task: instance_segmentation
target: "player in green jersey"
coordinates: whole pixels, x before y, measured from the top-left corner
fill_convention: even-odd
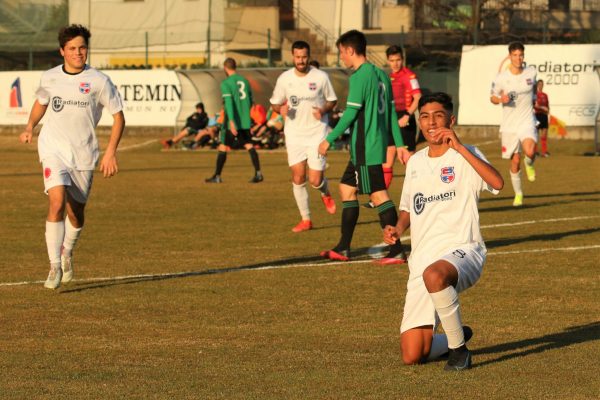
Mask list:
[[[236,73],[236,61],[232,58],[227,58],[223,64],[225,73],[228,77],[220,84],[226,119],[224,126],[230,128],[221,130],[215,174],[211,177],[205,180],[208,183],[222,183],[221,173],[226,161],[228,149],[244,147],[249,152],[255,171],[255,176],[249,181],[252,183],[258,183],[263,181],[263,176],[260,170],[259,156],[253,146],[250,131],[251,123],[250,110],[253,102],[251,88],[249,82],[243,77]]]
[[[322,252],[321,256],[334,260],[348,261],[350,252],[350,245],[359,214],[358,194],[368,194],[378,211],[381,227],[385,227],[391,221],[397,221],[397,211],[386,190],[382,165],[385,161],[388,142],[388,132],[391,130],[397,149],[398,159],[405,165],[410,155],[404,145],[397,122],[390,79],[383,71],[366,60],[366,38],[362,32],[352,30],[343,34],[336,43],[340,53],[340,57],[346,66],[355,71],[349,80],[349,90],[346,108],[342,117],[334,129],[319,146],[319,153],[325,156],[330,146],[346,129],[350,128],[350,148],[351,158],[340,182],[340,192],[343,203],[341,237],[339,242],[333,249]],[[389,253],[378,262],[385,264],[397,264],[406,262],[406,256],[399,241],[390,246]]]

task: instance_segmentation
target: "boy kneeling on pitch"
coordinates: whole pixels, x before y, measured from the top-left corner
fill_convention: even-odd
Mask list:
[[[418,105],[419,113],[418,123],[429,145],[412,156],[408,161],[400,203],[400,214],[397,225],[384,227],[384,240],[389,244],[395,243],[410,226],[411,246],[412,250],[408,262],[410,271],[401,329],[401,344],[403,363],[408,364],[418,364],[448,354],[447,370],[463,370],[471,367],[471,355],[465,344],[472,335],[471,328],[462,325],[458,293],[474,285],[481,275],[487,252],[480,231],[478,208],[479,195],[485,189],[496,195],[504,184],[503,178],[476,147],[463,145],[452,129],[456,121],[451,97],[445,93],[435,93],[421,97]],[[445,334],[434,334],[440,320]]]

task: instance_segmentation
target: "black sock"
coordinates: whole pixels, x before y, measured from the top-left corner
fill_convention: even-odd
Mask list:
[[[349,250],[355,228],[358,220],[359,214],[359,204],[358,200],[353,200],[351,201],[345,201],[342,203],[343,207],[341,221],[341,236],[340,240],[338,244],[333,250],[337,252],[345,250]]]
[[[173,145],[173,140],[172,139],[168,139],[167,142],[170,146]]]
[[[254,148],[252,148],[248,150],[251,160],[256,172],[260,172],[260,164],[258,154]]]
[[[225,164],[227,156],[227,152],[225,152],[219,151],[218,154],[215,175],[221,175],[221,173]]]
[[[394,203],[390,200],[389,200],[377,206],[380,222],[382,229],[388,225],[395,227],[398,221],[398,217]],[[389,246],[389,254],[385,257],[389,258],[394,257],[398,254],[402,252],[402,246],[400,240],[398,239],[395,244]]]

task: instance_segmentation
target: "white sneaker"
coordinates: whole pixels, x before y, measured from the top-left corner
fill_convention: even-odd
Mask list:
[[[72,257],[67,257],[63,255],[61,255],[61,260],[62,278],[61,282],[66,283],[70,282],[73,278],[73,266]]]
[[[59,266],[58,268],[51,268],[48,276],[47,279],[44,284],[44,287],[50,289],[55,289],[59,287],[61,282],[62,277],[63,275],[62,270]]]

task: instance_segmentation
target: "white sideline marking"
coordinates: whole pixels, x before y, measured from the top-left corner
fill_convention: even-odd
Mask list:
[[[128,146],[120,147],[117,148],[117,152],[124,151],[137,148],[146,146],[150,144],[158,142],[158,139],[153,139],[144,142]],[[105,151],[100,151],[100,154],[103,154],[104,152]]]
[[[210,270],[155,274],[145,274],[131,275],[112,277],[104,277],[81,279],[75,279],[72,281],[82,283],[91,282],[117,281],[134,279],[173,278],[180,276],[191,276],[220,274],[230,272],[281,269],[307,267],[326,267],[334,265],[342,265],[369,263],[373,262],[372,258],[363,260],[315,263],[294,264],[274,265],[259,267],[250,267],[214,269]],[[537,249],[509,251],[488,252],[488,255],[499,255],[559,251],[575,251],[600,248],[600,245],[589,245],[589,246]],[[41,284],[46,281],[40,280],[38,281],[29,281],[0,283],[0,287],[13,286],[20,286],[34,284]]]

